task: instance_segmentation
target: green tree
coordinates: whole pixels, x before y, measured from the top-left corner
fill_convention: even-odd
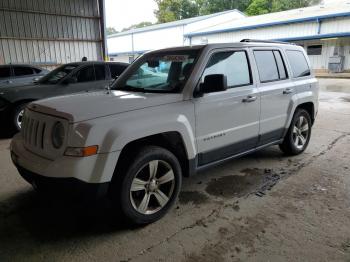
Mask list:
[[[115,34],[119,32],[114,28],[112,27],[107,27],[106,30],[106,34],[109,35]]]
[[[158,9],[154,12],[157,18],[159,24],[160,23],[170,22],[172,21],[184,19],[194,17],[199,15],[199,8],[195,0],[155,0],[156,3],[158,7]]]
[[[137,28],[140,28],[152,25],[153,24],[152,22],[144,21],[145,22],[141,22],[137,24],[132,25],[126,28],[122,29],[122,32]]]
[[[265,14],[267,13],[283,11],[293,9],[305,7],[315,4],[317,4],[321,2],[321,0],[253,0],[246,10],[246,14],[251,16]]]
[[[200,15],[210,14],[224,11],[228,10],[237,9],[241,11],[245,11],[252,1],[253,0],[209,0],[211,1],[205,0],[196,0],[198,7],[199,5],[200,11]]]
[[[210,14],[228,10],[237,9],[249,15],[258,15],[304,7],[320,3],[322,0],[154,0],[157,4],[158,8],[155,13],[159,23],[163,23],[197,16]]]

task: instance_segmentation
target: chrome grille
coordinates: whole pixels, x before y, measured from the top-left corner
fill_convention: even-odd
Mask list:
[[[26,145],[37,148],[44,149],[44,140],[46,128],[46,123],[37,119],[35,119],[27,115],[25,115],[22,121],[22,128],[21,130],[22,136]]]

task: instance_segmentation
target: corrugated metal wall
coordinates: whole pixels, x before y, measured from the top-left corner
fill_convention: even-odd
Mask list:
[[[87,56],[89,60],[101,60],[103,57],[103,38],[104,34],[103,23],[103,13],[100,8],[103,3],[101,0],[0,0],[0,64],[15,63],[30,63],[52,68],[60,64],[76,61],[80,61],[83,56]]]

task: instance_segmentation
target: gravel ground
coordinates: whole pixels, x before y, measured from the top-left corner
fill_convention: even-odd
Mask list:
[[[10,161],[9,150],[10,139],[0,139],[0,261],[184,261],[350,261],[350,80],[321,79],[320,111],[314,127],[310,145],[304,154],[294,157],[285,157],[276,146],[208,170],[188,179],[184,179],[182,192],[176,207],[160,221],[142,228],[131,228],[123,224],[113,213],[106,201],[101,201],[88,208],[73,204],[69,205],[55,201],[39,198],[32,188],[21,179]]]

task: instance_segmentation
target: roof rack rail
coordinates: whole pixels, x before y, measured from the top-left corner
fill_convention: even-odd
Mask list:
[[[243,39],[239,42],[245,42],[249,43],[250,42],[255,43],[253,42],[258,43],[271,43],[280,44],[295,45],[294,43],[285,42],[281,41],[265,40],[249,39]]]

